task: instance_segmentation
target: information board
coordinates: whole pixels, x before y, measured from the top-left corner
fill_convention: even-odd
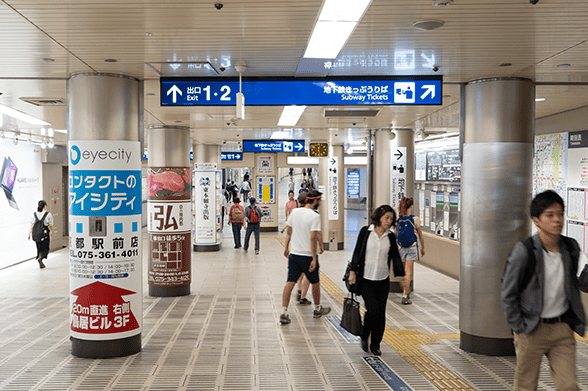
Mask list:
[[[442,77],[438,76],[391,76],[368,78],[347,77],[331,78],[254,78],[243,80],[241,84],[241,90],[245,98],[245,104],[249,106],[317,105],[442,105]],[[235,78],[160,78],[161,98],[161,106],[234,106],[236,102],[236,95],[240,90],[239,80]]]
[[[303,140],[243,140],[243,152],[285,152],[289,153],[296,152],[305,152],[305,141]]]
[[[426,180],[429,181],[456,182],[460,182],[461,178],[461,163],[459,159],[459,149],[451,149],[453,150],[437,151],[431,151],[427,152],[426,161]],[[422,159],[420,163],[422,164]]]
[[[358,171],[348,171],[347,174],[347,194],[349,198],[358,198],[360,194],[360,172]]]

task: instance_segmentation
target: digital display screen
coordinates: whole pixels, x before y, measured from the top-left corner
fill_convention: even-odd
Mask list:
[[[362,79],[352,78],[327,78],[305,79],[298,78],[273,80],[268,78],[242,80],[241,89],[247,106],[324,105],[442,105],[442,77],[395,77]],[[236,96],[240,89],[239,80],[232,78],[160,78],[161,106],[235,106]]]
[[[12,191],[14,187],[16,179],[16,175],[18,170],[16,166],[9,157],[5,157],[2,169],[1,178],[2,176],[1,183],[2,187],[3,187],[9,191]]]

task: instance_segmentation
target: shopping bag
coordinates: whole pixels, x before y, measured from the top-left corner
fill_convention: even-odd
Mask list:
[[[346,297],[344,300],[340,326],[350,333],[357,336],[361,336],[363,332],[363,328],[361,316],[360,311],[360,307],[359,302],[354,299],[354,295],[352,293],[350,297]]]

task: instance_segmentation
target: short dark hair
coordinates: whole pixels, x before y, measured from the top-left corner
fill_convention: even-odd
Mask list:
[[[305,205],[308,192],[302,192],[300,193],[299,194],[298,199],[299,203],[301,206]]]
[[[564,201],[559,194],[552,190],[548,190],[543,192],[536,195],[532,201],[530,207],[530,213],[532,218],[535,217],[539,218],[544,211],[546,209],[556,204],[561,205],[562,209],[565,209]]]
[[[372,213],[370,217],[370,223],[376,226],[382,225],[380,220],[383,215],[389,212],[393,213],[392,227],[396,226],[396,219],[397,221],[396,213],[393,208],[389,205],[382,205],[378,207],[372,212]]]

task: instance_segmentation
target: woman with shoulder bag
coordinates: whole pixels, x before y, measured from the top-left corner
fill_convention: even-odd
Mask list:
[[[350,266],[349,281],[351,285],[357,284],[357,293],[363,296],[366,309],[364,317],[364,329],[361,337],[362,349],[366,352],[370,351],[376,355],[381,355],[380,344],[382,340],[386,323],[386,306],[390,285],[390,269],[391,265],[395,277],[404,276],[404,271],[396,243],[396,237],[392,229],[396,222],[396,213],[390,205],[382,205],[375,209],[370,218],[371,225],[362,227],[359,234]]]

